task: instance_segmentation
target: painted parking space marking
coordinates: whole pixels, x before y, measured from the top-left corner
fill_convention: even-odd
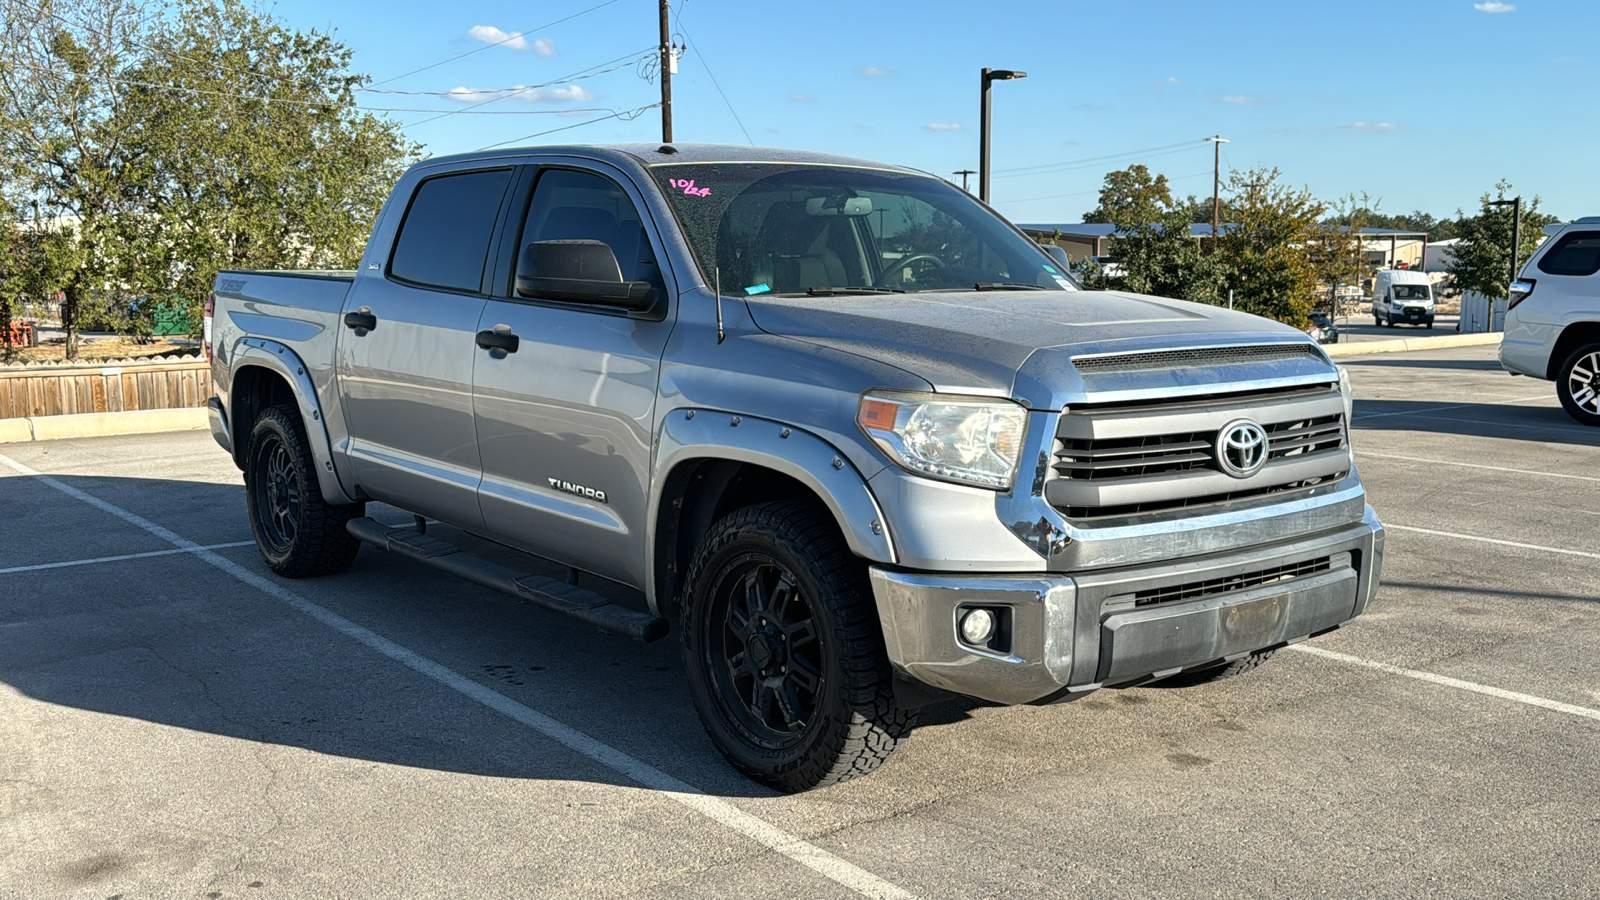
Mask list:
[[[1517,474],[1588,481],[1600,483],[1600,477],[1555,473],[1480,464],[1466,463],[1457,461],[1422,458],[1402,455],[1358,450],[1356,456],[1388,459],[1460,468],[1472,468]]]
[[[1449,532],[1411,526],[1386,524],[1385,528],[1405,532],[1413,532],[1449,538],[1532,550],[1563,555],[1568,555],[1600,560],[1600,553],[1553,547],[1459,533]]]
[[[58,562],[0,568],[0,575],[97,564],[193,553],[199,550],[211,550],[228,549],[253,545],[254,541],[241,541],[235,542],[198,546],[194,549],[180,548]]]
[[[1347,654],[1302,644],[1294,644],[1287,649],[1327,659],[1452,688],[1471,692],[1593,720],[1600,721],[1600,710],[1580,706],[1424,671],[1396,666]]]
[[[377,652],[457,692],[524,725],[651,790],[697,812],[806,867],[864,896],[889,900],[912,900],[913,894],[722,799],[714,797],[634,757],[505,696],[298,595],[283,586],[157,524],[0,454],[0,464],[142,529]]]

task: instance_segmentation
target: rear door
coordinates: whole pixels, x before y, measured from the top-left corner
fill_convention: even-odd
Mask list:
[[[653,422],[662,353],[674,322],[670,273],[662,272],[663,247],[637,189],[620,173],[599,166],[575,165],[540,168],[531,191],[517,200],[505,236],[501,268],[479,324],[480,331],[518,335],[515,353],[478,349],[473,382],[474,411],[483,472],[479,495],[487,532],[504,542],[642,588]],[[651,314],[631,315],[616,309],[514,294],[515,263],[530,242],[574,239],[602,241],[613,249],[625,281],[652,281],[658,298]]]
[[[517,170],[505,167],[451,171],[422,179],[411,194],[382,274],[363,272],[346,302],[338,353],[342,405],[350,438],[348,453],[358,485],[370,497],[463,527],[482,527],[476,492],[482,471],[472,410],[472,368],[477,354],[473,339],[486,301],[486,278],[491,246]]]

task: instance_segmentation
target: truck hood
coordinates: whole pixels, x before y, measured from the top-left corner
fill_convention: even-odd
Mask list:
[[[1070,403],[1158,394],[1199,393],[1218,384],[1243,381],[1326,380],[1337,376],[1330,361],[1306,334],[1271,320],[1204,304],[1114,291],[1048,292],[994,291],[801,298],[750,298],[747,302],[756,326],[769,333],[822,345],[885,362],[924,378],[939,392],[1011,397],[1035,408],[1054,409]],[[1084,376],[1070,362],[1076,356],[1260,345],[1295,345],[1299,357],[1258,362],[1152,368]]]

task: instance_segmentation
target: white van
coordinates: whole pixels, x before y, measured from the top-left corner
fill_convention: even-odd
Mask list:
[[[1376,325],[1385,325],[1392,327],[1397,324],[1426,325],[1431,331],[1434,321],[1434,297],[1432,285],[1426,274],[1420,271],[1384,269],[1377,271],[1374,279],[1372,311]]]

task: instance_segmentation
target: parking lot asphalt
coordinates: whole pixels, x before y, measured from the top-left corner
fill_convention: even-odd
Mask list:
[[[1600,896],[1600,545],[1600,433],[1568,420],[1549,385],[1500,373],[1491,347],[1347,358],[1359,399],[1351,437],[1375,507],[1389,528],[1384,587],[1368,615],[1240,678],[1201,687],[1106,690],[1071,705],[1007,708],[958,699],[935,705],[891,763],[872,777],[795,797],[777,796],[734,775],[706,739],[689,703],[676,641],[633,644],[368,548],[341,576],[290,582],[270,576],[251,545],[239,473],[205,433],[9,444],[0,460],[0,897],[770,897],[1357,896],[1412,897]]]

